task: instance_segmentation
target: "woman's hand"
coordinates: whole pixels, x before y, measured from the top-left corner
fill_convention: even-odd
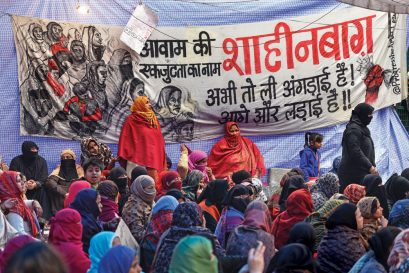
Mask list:
[[[255,248],[250,249],[248,256],[248,261],[247,261],[249,269],[249,273],[263,273],[264,269],[264,257],[265,247],[262,242],[258,241],[258,246]]]
[[[185,144],[181,144],[180,147],[180,149],[181,153],[185,153],[188,154],[188,150]]]
[[[43,210],[40,204],[37,200],[34,200],[32,204],[34,212],[36,213],[37,217],[42,217],[43,213]]]
[[[16,206],[18,201],[17,200],[16,198],[12,198],[8,199],[1,203],[1,207],[3,210],[7,210],[11,209],[15,206]]]

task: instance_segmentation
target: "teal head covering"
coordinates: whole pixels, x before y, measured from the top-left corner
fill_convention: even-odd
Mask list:
[[[112,244],[115,237],[115,233],[107,231],[103,231],[93,236],[90,242],[89,254],[91,263],[91,266],[87,273],[97,273],[98,271],[98,267],[103,256],[108,252],[111,247],[112,249]]]

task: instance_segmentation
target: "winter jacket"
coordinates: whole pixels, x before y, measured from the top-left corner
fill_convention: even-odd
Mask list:
[[[342,145],[342,157],[340,166],[338,170],[338,174],[340,182],[340,193],[350,184],[353,183],[362,184],[364,176],[370,173],[369,171],[372,166],[376,166],[375,161],[375,153],[373,140],[372,140],[369,129],[360,121],[358,117],[353,116],[347,126],[343,134]]]
[[[318,177],[319,175],[319,168],[321,156],[319,151],[317,150],[313,150],[313,149],[309,147],[305,147],[301,152],[300,150],[300,167],[304,173],[304,179],[307,183],[309,181],[310,177]]]
[[[320,266],[320,272],[333,273],[343,273],[348,272],[361,257],[361,256],[365,254],[365,249],[360,240],[360,235],[358,231],[345,226],[336,226],[335,228],[328,230],[326,235],[323,238],[318,249],[318,262]]]

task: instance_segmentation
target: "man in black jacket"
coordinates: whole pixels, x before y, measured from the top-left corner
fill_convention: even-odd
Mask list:
[[[343,134],[342,145],[342,157],[340,166],[338,172],[340,183],[340,192],[342,193],[345,188],[350,184],[354,183],[361,184],[365,175],[372,173],[373,174],[378,174],[375,162],[375,154],[374,145],[368,128],[367,127],[372,120],[374,108],[370,105],[365,103],[359,103],[352,112],[351,118]]]

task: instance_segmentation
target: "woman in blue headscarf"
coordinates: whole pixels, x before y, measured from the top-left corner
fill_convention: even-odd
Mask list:
[[[137,273],[141,272],[141,268],[139,265],[139,261],[138,256],[136,251],[128,247],[124,246],[117,246],[110,249],[102,259],[98,268],[98,273]]]
[[[84,189],[79,192],[72,203],[71,202],[70,208],[77,210],[81,216],[81,222],[83,226],[82,240],[83,244],[83,248],[84,252],[88,253],[91,238],[96,234],[102,231],[102,225],[98,218],[101,212],[101,198],[97,191],[93,189]]]
[[[96,273],[98,272],[98,268],[102,258],[110,249],[111,248],[117,244],[118,244],[118,237],[116,237],[114,233],[109,231],[105,231],[99,233],[92,237],[90,244],[89,252],[89,256],[91,261],[91,266],[87,273]]]

